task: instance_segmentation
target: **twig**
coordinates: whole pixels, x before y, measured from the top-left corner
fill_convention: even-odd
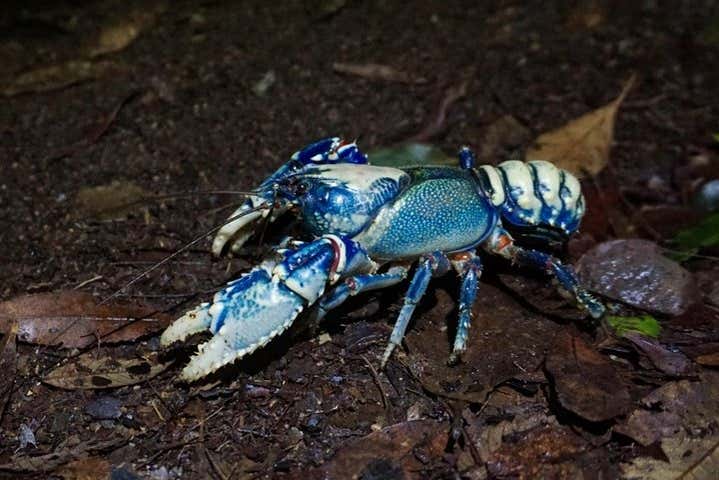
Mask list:
[[[220,469],[215,460],[213,456],[206,447],[203,447],[205,455],[212,469],[218,477],[224,480],[228,480],[229,477]]]
[[[447,90],[435,113],[431,122],[424,127],[421,131],[410,138],[409,141],[420,142],[425,142],[440,134],[446,127],[447,115],[451,106],[466,95],[469,82],[469,77],[457,84],[451,87]]]
[[[157,448],[151,457],[137,465],[138,470],[145,466],[150,464],[157,458],[164,453],[171,450],[179,448],[184,448],[185,446],[193,444],[197,442],[197,439],[187,441],[179,442],[164,445]]]
[[[246,433],[251,435],[255,435],[264,438],[269,438],[267,439],[273,438],[273,435],[262,432],[256,430],[245,428],[235,428],[236,431],[242,433]]]
[[[378,373],[372,364],[364,355],[359,355],[364,361],[367,365],[379,390],[381,397],[382,403],[386,412],[387,420],[390,421],[391,413],[386,393],[379,377]]]
[[[80,283],[76,285],[73,289],[78,290],[83,287],[89,284],[102,279],[105,278],[101,275],[97,275]]]
[[[90,134],[87,138],[79,141],[74,144],[64,148],[55,154],[48,157],[43,160],[42,164],[46,166],[50,162],[56,161],[71,156],[92,145],[98,141],[108,130],[117,117],[122,108],[139,95],[140,91],[133,91],[119,102],[115,107],[104,119]]]

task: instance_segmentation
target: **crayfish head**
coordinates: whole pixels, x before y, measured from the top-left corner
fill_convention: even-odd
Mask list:
[[[353,236],[361,231],[374,217],[380,208],[396,196],[409,180],[403,171],[391,168],[362,165],[344,164],[340,165],[308,165],[296,174],[286,178],[278,184],[278,196],[299,209],[304,227],[315,237],[327,234]]]
[[[324,165],[359,165],[367,163],[367,157],[358,148],[354,142],[347,142],[338,137],[330,137],[310,144],[293,154],[288,161],[281,166],[254,190],[255,194],[248,197],[239,209],[232,214],[225,225],[218,231],[213,242],[212,253],[219,257],[229,242],[232,251],[237,252],[258,229],[264,219],[274,220],[293,207],[301,207],[306,185],[299,180],[305,170]]]

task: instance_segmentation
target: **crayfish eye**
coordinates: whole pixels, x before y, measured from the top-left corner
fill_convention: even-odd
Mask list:
[[[294,193],[299,196],[303,195],[309,190],[309,186],[307,182],[302,181],[297,183],[294,187]]]

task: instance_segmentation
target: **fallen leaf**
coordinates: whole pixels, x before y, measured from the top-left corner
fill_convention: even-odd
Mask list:
[[[658,337],[661,331],[661,327],[658,321],[650,315],[644,315],[640,317],[624,316],[607,316],[606,319],[607,323],[612,327],[618,336],[623,336],[630,332],[637,332],[649,337],[656,338]]]
[[[89,453],[100,452],[114,448],[127,442],[126,438],[120,437],[104,441],[90,442],[81,442],[77,436],[71,436],[52,452],[37,456],[29,456],[17,454],[12,457],[10,463],[0,465],[0,472],[6,471],[11,472],[49,472],[73,460],[82,458],[88,456]]]
[[[92,351],[73,358],[69,362],[54,369],[43,378],[43,382],[56,387],[69,390],[86,389],[105,389],[138,384],[146,381],[165,371],[173,362],[160,362],[156,353],[151,354],[144,358],[125,359],[112,357],[103,357],[97,358],[97,353]]]
[[[370,151],[367,155],[371,164],[377,166],[383,166],[397,168],[404,168],[416,166],[440,165],[445,166],[458,166],[459,162],[457,157],[452,157],[447,155],[440,149],[432,145],[420,143],[413,143],[411,142],[391,147],[382,148]]]
[[[636,409],[629,417],[626,421],[614,427],[613,431],[620,434],[627,436],[644,446],[648,446],[662,439],[678,434],[681,429],[681,417],[676,413],[672,411],[665,411],[657,412],[641,409]]]
[[[0,90],[4,96],[13,96],[21,93],[32,92],[43,92],[62,88],[89,80],[98,78],[106,74],[112,69],[118,68],[116,64],[108,61],[96,61],[82,59],[46,66],[39,66],[15,77],[9,84],[0,86]]]
[[[614,431],[628,437],[645,446],[660,442],[665,453],[670,460],[670,465],[664,462],[656,462],[652,459],[638,459],[633,462],[638,467],[648,472],[662,464],[669,470],[676,472],[690,465],[683,460],[684,451],[680,452],[674,451],[684,443],[694,443],[703,444],[703,437],[719,439],[709,425],[716,420],[716,413],[719,409],[719,374],[704,371],[699,382],[684,380],[668,383],[646,395],[641,401],[641,407],[634,410],[625,421],[615,426]],[[696,460],[698,452],[694,451],[690,454]],[[647,478],[668,478],[651,476]]]
[[[515,437],[516,441],[505,441],[501,447],[491,455],[487,463],[487,469],[491,478],[583,478],[578,462],[568,460],[575,458],[588,448],[587,442],[568,428],[555,425],[545,425],[521,433]]]
[[[531,160],[537,159],[549,161],[581,178],[587,174],[594,176],[602,170],[608,162],[611,145],[613,141],[615,120],[618,109],[635,82],[633,75],[625,84],[619,96],[608,104],[571,121],[557,129],[540,135],[526,153],[526,159]]]
[[[504,444],[504,438],[521,438],[524,432],[547,426],[558,426],[556,418],[545,413],[546,405],[535,403],[529,403],[518,407],[511,406],[511,414],[506,415],[508,419],[497,422],[478,421],[477,415],[468,408],[464,409],[462,413],[463,418],[467,425],[466,430],[469,440],[473,443],[482,462],[488,462],[494,453],[498,451]]]
[[[559,402],[564,408],[592,422],[602,422],[623,414],[630,410],[632,405],[628,390],[612,364],[603,356],[579,337],[565,331],[557,337],[547,356],[546,369],[550,377]]]
[[[16,339],[18,328],[17,322],[12,322],[7,330],[3,329],[3,338],[0,344],[0,372],[4,372],[0,377],[0,417],[3,416],[7,403],[12,393],[16,375],[17,360]]]
[[[629,462],[620,465],[624,478],[648,480],[706,480],[715,479],[717,470],[719,466],[719,453],[717,449],[719,445],[719,439],[716,435],[703,438],[692,437],[682,434],[661,440],[661,447],[668,460],[666,461],[648,457],[638,457]]]
[[[623,336],[631,341],[640,351],[646,355],[654,366],[666,374],[676,376],[691,375],[695,373],[692,363],[684,354],[679,351],[672,351],[661,345],[658,341],[646,337],[636,332],[627,332]]]
[[[414,474],[424,466],[418,459],[420,453],[428,458],[435,458],[442,455],[448,440],[447,425],[443,423],[427,420],[405,422],[386,427],[349,443],[339,449],[331,460],[321,467],[320,471],[323,478],[414,478]]]
[[[360,64],[352,63],[341,63],[335,62],[332,66],[334,71],[343,74],[358,76],[367,79],[410,84],[411,83],[426,83],[425,79],[403,72],[397,70],[393,67],[386,65],[371,63]]]
[[[701,355],[695,358],[695,361],[699,364],[704,366],[719,367],[719,352],[703,355]]]
[[[621,239],[601,243],[583,255],[577,264],[577,270],[581,281],[589,290],[644,310],[671,315],[680,315],[699,301],[699,293],[692,274],[677,263],[663,256],[659,247],[654,242],[638,239]]]
[[[166,4],[162,2],[155,2],[151,4],[145,3],[139,8],[133,8],[122,11],[121,15],[111,18],[101,25],[99,33],[87,47],[87,56],[94,57],[123,50],[136,40],[142,32],[153,24],[157,16],[166,9]]]
[[[17,338],[23,342],[43,345],[60,346],[68,348],[84,348],[97,342],[110,343],[130,341],[163,330],[173,319],[168,315],[147,304],[137,303],[114,303],[99,305],[96,297],[88,293],[72,290],[62,290],[56,292],[25,295],[0,303],[0,328],[6,328],[14,322],[18,323]]]
[[[406,362],[413,373],[427,390],[443,397],[483,404],[488,393],[497,385],[527,371],[535,371],[542,363],[545,351],[551,347],[555,336],[563,327],[557,323],[526,309],[511,296],[492,284],[481,284],[473,310],[473,319],[465,352],[459,364],[451,366],[447,364],[457,324],[457,309],[456,296],[440,288],[434,290],[436,303],[424,311],[417,312],[415,325],[406,335],[406,342],[410,353]],[[427,294],[423,301],[423,305],[431,305],[431,295]]]
[[[111,184],[82,188],[75,197],[75,204],[78,210],[76,217],[96,217],[103,220],[123,219],[136,208],[142,199],[146,197],[146,192],[139,186],[131,182],[114,180]]]
[[[94,457],[89,457],[76,460],[69,463],[56,471],[55,473],[65,480],[105,480],[110,477],[111,466],[110,462],[104,458]]]

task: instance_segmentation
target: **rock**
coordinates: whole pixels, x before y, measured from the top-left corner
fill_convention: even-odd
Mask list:
[[[598,245],[585,254],[578,263],[577,268],[582,283],[590,290],[641,309],[675,316],[684,313],[688,308],[699,300],[698,290],[693,276],[679,264],[663,256],[658,246],[652,242],[638,239],[608,241]]]
[[[93,400],[85,406],[85,412],[94,419],[99,420],[110,420],[119,418],[122,414],[121,409],[121,401],[115,398],[107,396],[103,396]]]

